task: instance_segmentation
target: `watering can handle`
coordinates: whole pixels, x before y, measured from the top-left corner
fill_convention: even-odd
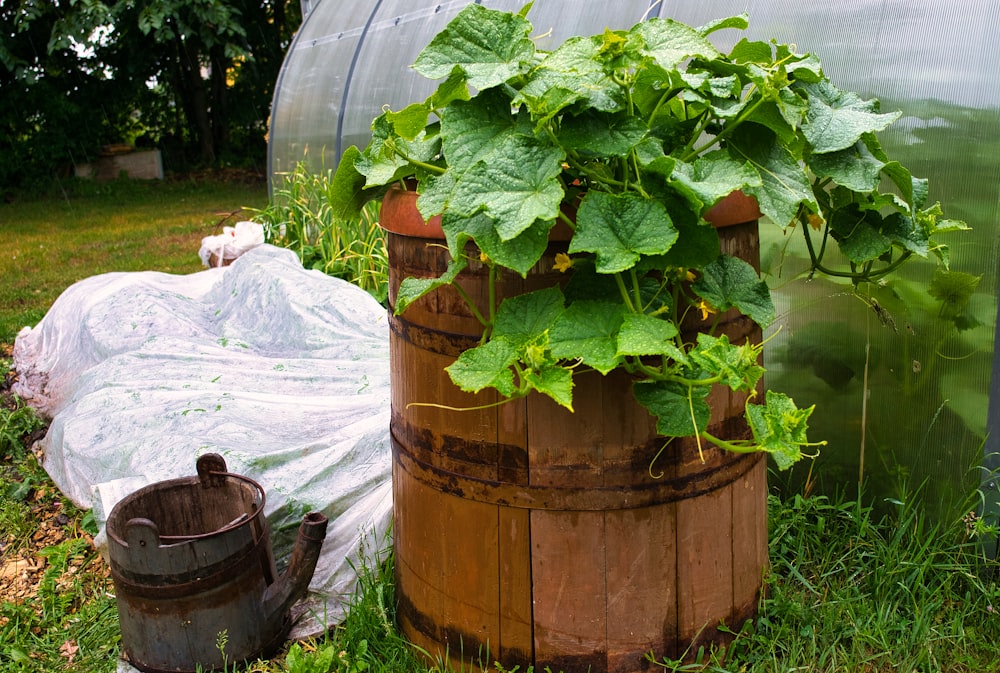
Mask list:
[[[142,548],[152,550],[157,549],[160,545],[160,539],[158,527],[154,522],[146,518],[136,517],[127,521],[124,528],[123,536],[127,546],[137,552]]]
[[[208,453],[199,457],[196,463],[196,467],[199,478],[203,481],[213,476],[227,473],[227,467],[224,459],[221,455],[214,453]]]

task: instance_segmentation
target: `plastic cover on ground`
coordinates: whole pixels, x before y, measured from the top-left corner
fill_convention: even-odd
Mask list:
[[[315,634],[342,619],[346,601],[356,587],[360,555],[370,562],[378,547],[385,544],[392,508],[389,427],[388,329],[385,309],[359,287],[303,268],[293,252],[265,245],[247,252],[230,266],[182,276],[154,272],[112,273],[87,278],[66,289],[36,328],[22,330],[15,341],[14,366],[20,377],[14,391],[52,422],[41,444],[44,467],[60,490],[80,507],[93,507],[104,537],[103,523],[114,502],[147,483],[195,474],[196,456],[210,452],[222,454],[230,472],[248,476],[265,487],[274,554],[280,570],[288,560],[302,516],[309,511],[324,511],[331,523],[307,597],[294,610],[305,613],[292,634],[296,638]]]

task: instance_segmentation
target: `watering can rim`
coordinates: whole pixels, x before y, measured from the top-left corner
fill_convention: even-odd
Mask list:
[[[260,497],[251,513],[241,516],[218,529],[204,533],[185,535],[158,535],[160,542],[168,544],[178,544],[186,542],[211,538],[249,524],[262,514],[266,503],[266,492],[260,483],[247,476],[225,471],[206,470],[197,475],[177,478],[155,482],[140,488],[127,495],[115,504],[107,520],[109,524],[116,518],[116,512],[121,504],[165,487],[194,485],[200,483],[205,476],[230,478],[250,484],[256,490]],[[117,544],[125,548],[129,546],[112,526],[106,525],[106,534]],[[132,521],[142,517],[132,517],[123,522],[122,530]]]

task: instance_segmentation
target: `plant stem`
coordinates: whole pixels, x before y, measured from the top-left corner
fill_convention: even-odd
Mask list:
[[[620,272],[613,274],[621,296],[627,308],[630,312],[637,312],[636,306],[633,303],[628,289]]]

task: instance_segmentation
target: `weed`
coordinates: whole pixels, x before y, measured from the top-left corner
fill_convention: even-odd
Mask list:
[[[304,267],[321,271],[329,275],[346,280],[366,290],[382,303],[386,303],[388,288],[387,273],[388,263],[383,234],[376,222],[377,208],[367,208],[360,219],[346,219],[338,217],[331,206],[329,198],[334,171],[328,169],[313,173],[300,163],[291,173],[283,175],[280,185],[275,186],[273,199],[266,208],[254,211],[256,220],[264,226],[266,239],[269,243],[290,249],[298,255]]]
[[[43,427],[43,423],[34,412],[32,408],[26,405],[22,399],[14,395],[5,395],[0,410],[0,459],[11,457],[16,459],[24,456],[24,449],[25,439],[37,430]]]

